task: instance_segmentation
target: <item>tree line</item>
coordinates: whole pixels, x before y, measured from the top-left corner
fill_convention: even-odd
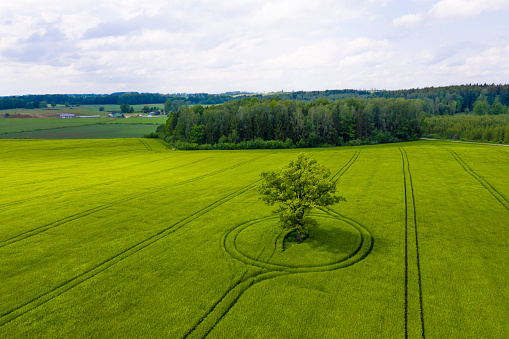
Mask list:
[[[463,114],[452,116],[434,116],[426,118],[423,125],[423,130],[424,136],[435,138],[439,138],[467,141],[473,141],[509,144],[509,114],[501,115],[470,115]]]
[[[333,146],[348,144],[352,145],[371,144],[415,140],[421,136],[421,125],[426,113],[423,100],[387,99],[383,98],[369,99],[357,99],[353,98],[331,102],[326,99],[318,99],[312,102],[275,98],[259,100],[257,97],[247,98],[204,107],[203,105],[185,106],[170,113],[165,125],[161,125],[151,136],[161,138],[181,149],[202,149],[275,148]]]
[[[279,98],[283,100],[295,100],[309,102],[324,99],[331,101],[344,100],[352,98],[359,99],[396,99],[401,98],[422,100],[426,111],[433,115],[453,115],[461,113],[492,114],[501,114],[501,107],[509,108],[509,85],[470,84],[466,85],[388,91],[384,90],[353,90],[349,89],[341,90],[281,92],[264,94],[240,92],[229,92],[221,94],[214,94],[202,93],[188,94],[184,93],[170,94],[123,92],[108,94],[55,94],[0,97],[0,110],[5,109],[26,108],[28,104],[37,108],[42,101],[49,104],[92,105],[116,105],[127,104],[131,105],[146,104],[165,104],[166,113],[178,110],[181,106],[190,105],[217,105],[225,102],[255,97],[261,101],[267,98]]]

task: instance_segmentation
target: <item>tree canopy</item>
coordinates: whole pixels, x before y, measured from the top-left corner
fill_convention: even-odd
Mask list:
[[[279,214],[282,227],[290,229],[294,229],[298,231],[298,240],[301,241],[303,233],[307,233],[310,225],[309,213],[313,208],[320,207],[325,207],[342,201],[346,201],[344,197],[335,195],[337,188],[337,180],[328,180],[331,174],[330,170],[316,161],[301,153],[296,160],[292,161],[285,167],[278,171],[269,171],[261,173],[262,181],[258,188],[261,195],[261,199],[269,205],[278,204],[279,208],[274,212]]]

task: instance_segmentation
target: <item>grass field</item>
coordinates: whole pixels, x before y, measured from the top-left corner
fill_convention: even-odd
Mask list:
[[[167,117],[156,117],[152,118],[76,118],[72,119],[50,118],[10,119],[0,119],[0,139],[20,139],[79,139],[102,138],[138,138],[155,130],[157,125],[166,123]]]
[[[7,113],[11,115],[29,115],[53,117],[63,113],[73,113],[76,115],[83,115],[87,116],[94,115],[100,115],[102,118],[110,112],[115,111],[120,112],[120,105],[86,105],[70,107],[66,107],[63,105],[56,105],[58,106],[45,108],[25,109],[21,108],[4,110],[0,110],[0,115],[3,115]],[[157,107],[160,111],[164,110],[164,104],[149,104],[150,107]],[[140,112],[145,105],[131,105],[136,112]],[[99,111],[100,106],[104,106],[104,111]]]
[[[271,210],[260,201],[254,188],[262,171],[282,168],[302,150],[201,151],[170,151],[157,139],[113,139],[105,140],[0,140],[0,318],[0,338],[88,338],[92,337],[219,338],[509,338],[509,167],[509,151],[502,147],[427,141],[376,146],[311,149],[304,150],[338,176],[340,192],[348,201],[313,213],[320,226],[307,241],[284,250],[284,237]]]

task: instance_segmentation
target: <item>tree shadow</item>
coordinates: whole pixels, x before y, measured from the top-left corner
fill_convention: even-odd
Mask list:
[[[357,248],[361,241],[361,235],[354,229],[350,230],[348,229],[331,227],[324,228],[319,225],[310,232],[310,237],[305,242],[315,251],[327,252],[335,254],[350,253]]]

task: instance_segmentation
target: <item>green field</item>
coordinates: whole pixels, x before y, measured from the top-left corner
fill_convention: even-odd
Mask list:
[[[152,118],[75,118],[71,119],[51,118],[40,118],[0,119],[0,139],[80,139],[103,138],[138,138],[155,130],[157,125],[166,123],[166,117],[156,117]]]
[[[99,115],[102,117],[113,111],[120,111],[120,105],[84,105],[80,106],[66,107],[63,105],[58,105],[54,107],[29,109],[20,108],[14,109],[0,110],[0,115],[3,115],[7,113],[11,115],[32,115],[53,116],[57,116],[62,113],[73,113],[77,115],[83,115],[87,116],[94,115]],[[145,105],[141,104],[142,105],[130,105],[136,112],[140,112]],[[164,110],[164,104],[149,104],[150,107],[157,107],[160,111]],[[99,111],[100,106],[104,107],[104,111]]]
[[[313,212],[319,225],[308,240],[283,251],[285,234],[276,227],[277,219],[259,199],[254,188],[262,171],[280,169],[302,150],[198,151],[171,151],[157,139],[132,139],[96,140],[0,140],[0,338],[88,338],[93,337],[206,338],[509,338],[509,152],[505,147],[426,141],[375,146],[311,149],[303,150],[327,167],[339,178],[339,193],[348,200],[327,209]]]

